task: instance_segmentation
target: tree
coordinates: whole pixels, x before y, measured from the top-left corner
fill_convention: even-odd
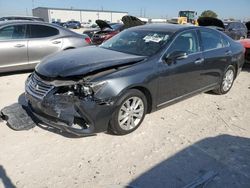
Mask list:
[[[202,12],[200,16],[201,17],[210,17],[217,18],[218,16],[214,11],[210,10],[206,10]]]

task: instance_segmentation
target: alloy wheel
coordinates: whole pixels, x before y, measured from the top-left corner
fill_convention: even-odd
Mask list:
[[[226,92],[230,89],[233,83],[234,79],[234,71],[232,69],[228,69],[223,78],[222,87],[223,91]]]
[[[121,105],[118,116],[118,122],[120,127],[124,130],[129,130],[133,129],[140,124],[144,114],[144,104],[141,98],[137,97],[132,97],[128,99]]]

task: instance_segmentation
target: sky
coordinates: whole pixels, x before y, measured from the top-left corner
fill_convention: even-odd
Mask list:
[[[31,11],[33,7],[37,7],[41,6],[44,7],[67,8],[89,9],[93,9],[102,10],[100,9],[109,10],[124,11],[129,12],[130,15],[139,16],[145,16],[149,18],[168,18],[177,17],[179,10],[192,10],[197,11],[199,16],[204,10],[212,10],[216,12],[221,19],[230,18],[240,19],[242,20],[246,19],[250,19],[250,0],[209,0],[205,1],[199,0],[0,0],[0,16],[11,15],[31,15]]]

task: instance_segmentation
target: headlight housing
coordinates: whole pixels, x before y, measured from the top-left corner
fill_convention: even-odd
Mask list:
[[[58,91],[58,93],[67,93],[67,95],[85,96],[90,96],[97,93],[98,92],[108,83],[105,81],[101,81],[103,82],[95,82],[84,84],[78,84],[72,85],[65,87],[65,86],[60,88]]]

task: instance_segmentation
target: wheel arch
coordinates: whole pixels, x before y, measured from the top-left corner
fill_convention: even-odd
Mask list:
[[[145,95],[147,102],[147,113],[150,113],[152,110],[152,95],[150,91],[145,87],[141,86],[135,86],[128,89],[136,89],[143,93]]]

